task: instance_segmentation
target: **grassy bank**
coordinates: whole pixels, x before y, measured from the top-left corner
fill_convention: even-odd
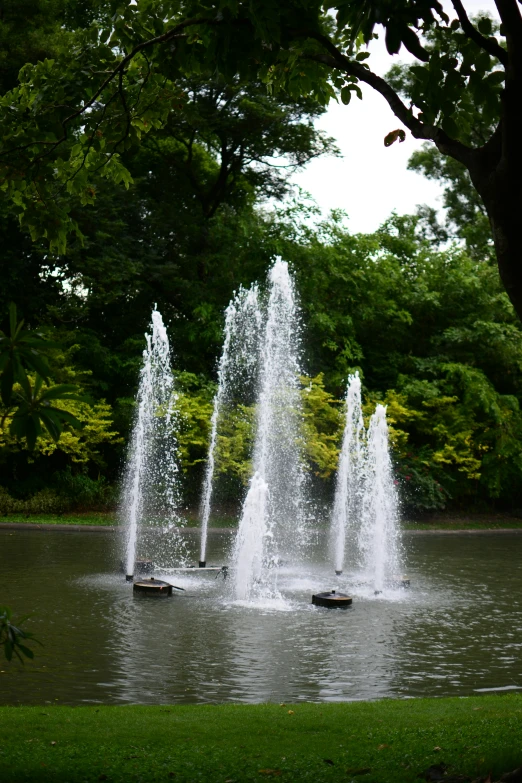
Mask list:
[[[414,521],[410,520],[402,522],[402,528],[406,530],[477,530],[522,529],[522,519],[498,514],[484,515],[465,515],[443,514],[433,517],[428,520]],[[116,512],[86,512],[84,513],[72,513],[60,515],[44,514],[33,515],[11,514],[0,517],[0,528],[3,523],[10,522],[36,524],[51,524],[111,526],[120,524]],[[229,515],[214,516],[210,521],[210,528],[232,528],[237,526],[237,517]],[[196,512],[187,514],[187,527],[200,527],[200,517]],[[327,528],[329,524],[324,522],[318,526]]]
[[[49,514],[6,514],[0,518],[0,524],[9,522],[35,524],[58,525],[65,525],[114,526],[119,524],[116,512],[87,512],[83,513],[65,513],[61,515]]]
[[[434,516],[430,521],[424,519],[417,521],[408,520],[403,522],[401,526],[406,530],[484,530],[507,529],[518,529],[522,528],[522,519],[511,516],[498,514],[484,515],[459,515],[447,514],[447,515]]]
[[[492,780],[522,764],[522,696],[504,696],[328,704],[123,707],[0,707],[0,752],[1,778],[5,783],[31,781],[79,783],[102,780],[111,783],[153,783],[160,781],[231,783],[277,779],[292,781],[364,781],[368,783],[417,783],[432,765],[446,765],[449,773],[476,777],[492,772]]]
[[[8,514],[0,517],[0,528],[3,523],[18,523],[56,525],[87,526],[115,526],[121,523],[115,512],[82,512],[59,515],[47,514],[24,515],[26,514]],[[229,517],[218,517],[211,520],[210,527],[218,528],[225,527],[233,527],[237,524],[237,520]],[[187,520],[187,527],[200,527],[200,520],[199,516],[188,515]]]

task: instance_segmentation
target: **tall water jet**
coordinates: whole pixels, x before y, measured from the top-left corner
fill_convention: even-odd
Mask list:
[[[131,580],[134,573],[138,545],[147,549],[140,554],[148,556],[160,551],[163,557],[177,547],[172,529],[180,525],[181,521],[177,513],[179,502],[179,480],[178,445],[174,432],[177,424],[176,399],[171,365],[169,340],[161,315],[156,308],[152,311],[151,334],[146,334],[146,347],[144,351],[137,396],[137,407],[130,445],[121,505],[121,515],[127,528],[125,567],[127,579]],[[178,548],[183,545],[178,541]]]
[[[400,540],[398,512],[398,497],[393,475],[389,446],[388,427],[386,419],[386,407],[378,404],[371,418],[367,438],[367,453],[362,504],[362,521],[359,537],[359,545],[362,558],[362,564],[372,583],[375,592],[381,592],[400,572]]]
[[[232,394],[240,379],[248,381],[255,371],[261,318],[261,314],[258,302],[258,287],[254,285],[248,290],[241,288],[231,301],[225,312],[224,344],[218,367],[218,388],[213,401],[213,411],[211,421],[211,434],[204,483],[201,510],[201,538],[199,566],[204,567],[206,563],[206,553],[208,526],[210,516],[213,487],[218,429],[220,417],[224,405],[229,402]]]
[[[349,376],[346,397],[345,424],[337,474],[335,495],[331,523],[331,543],[333,551],[335,572],[339,576],[344,568],[346,541],[349,531],[354,532],[360,526],[361,507],[365,460],[365,431],[362,413],[361,396],[361,383],[358,371],[353,375]]]
[[[235,597],[241,601],[278,595],[271,577],[281,555],[294,554],[304,534],[303,503],[304,475],[300,443],[302,422],[300,389],[299,324],[294,286],[286,263],[278,258],[269,272],[269,293],[266,311],[266,320],[260,343],[260,368],[258,386],[256,432],[253,459],[253,475],[243,507],[233,554],[235,569]]]

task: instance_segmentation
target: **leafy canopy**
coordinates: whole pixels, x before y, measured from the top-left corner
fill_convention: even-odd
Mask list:
[[[17,322],[16,306],[11,303],[9,317],[11,334],[7,335],[0,331],[0,384],[1,398],[4,408],[0,424],[2,430],[9,419],[9,433],[17,439],[26,439],[29,450],[34,449],[37,439],[42,433],[42,424],[54,441],[58,440],[65,425],[81,428],[81,423],[72,413],[53,404],[57,401],[77,399],[76,386],[69,384],[50,385],[48,364],[44,353],[50,346],[40,334],[24,330],[24,321]],[[34,376],[30,375],[30,370],[34,371]]]
[[[190,81],[213,72],[233,93],[235,82],[263,82],[270,91],[324,105],[334,97],[348,104],[353,94],[362,97],[360,83],[366,83],[381,92],[404,125],[417,137],[430,139],[463,158],[478,116],[491,125],[498,118],[504,73],[502,67],[506,62],[505,44],[486,16],[473,27],[459,0],[453,1],[458,18],[451,22],[438,0],[402,0],[398,2],[349,0],[321,3],[316,0],[301,0],[237,2],[230,0],[209,3],[156,0],[136,3],[126,0],[115,6],[100,1],[55,50],[52,57],[23,66],[19,84],[0,99],[0,118],[3,130],[0,152],[1,186],[34,238],[45,237],[52,248],[63,253],[68,232],[82,233],[71,213],[71,199],[91,205],[96,197],[96,178],[100,176],[129,187],[133,180],[124,157],[190,103]],[[403,103],[392,81],[386,82],[370,70],[365,45],[383,28],[389,54],[397,53],[403,44],[422,63],[409,69],[409,106]]]

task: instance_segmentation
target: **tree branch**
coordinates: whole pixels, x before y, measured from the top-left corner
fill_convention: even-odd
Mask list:
[[[171,30],[161,35],[138,44],[121,60],[117,67],[112,70],[98,89],[86,104],[68,117],[62,123],[62,127],[91,107],[106,87],[134,58],[140,51],[144,49],[159,43],[165,43],[176,37],[182,30],[190,26],[202,24],[214,24],[218,23],[216,19],[202,18],[193,18],[180,23]]]
[[[522,16],[516,0],[494,0],[496,6],[502,23],[508,28],[507,32],[515,33],[515,31],[522,34]]]
[[[67,125],[92,107],[105,89],[118,75],[122,74],[126,67],[136,56],[142,50],[154,45],[168,42],[179,36],[179,33],[188,27],[203,24],[215,25],[220,23],[220,20],[201,17],[186,20],[162,35],[153,38],[136,45],[107,76],[88,102],[61,121],[63,136],[55,142],[35,141],[21,148],[15,147],[3,152],[0,156],[7,155],[36,144],[48,145],[49,147],[45,154],[49,154],[67,139]]]
[[[410,131],[415,138],[433,141],[441,151],[469,167],[474,150],[461,142],[451,138],[445,131],[438,127],[421,122],[405,104],[388,82],[359,63],[350,59],[340,52],[327,36],[311,32],[304,34],[320,42],[330,55],[306,55],[307,59],[313,60],[333,69],[340,70],[355,77],[370,86],[382,95],[388,103],[393,113]]]
[[[482,49],[497,59],[505,66],[508,64],[508,55],[506,50],[492,37],[489,38],[482,35],[474,26],[471,22],[461,1],[462,0],[452,0],[452,3],[462,27],[463,32]]]

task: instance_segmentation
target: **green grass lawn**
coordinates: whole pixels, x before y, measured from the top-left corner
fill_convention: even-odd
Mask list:
[[[64,525],[113,526],[121,524],[115,512],[87,512],[85,513],[70,513],[61,515],[43,514],[26,515],[24,514],[10,514],[0,517],[0,529],[2,524],[10,522],[34,524]],[[211,520],[210,527],[217,528],[227,528],[236,526],[237,521],[229,517],[216,517]],[[187,521],[187,527],[200,527],[200,518],[195,516],[188,516]]]
[[[62,515],[46,514],[7,514],[0,517],[0,524],[10,522],[36,524],[64,524],[68,525],[113,526],[119,523],[115,512],[88,512],[84,513],[67,513]]]
[[[511,529],[518,529],[522,528],[522,519],[508,516],[494,515],[459,516],[457,517],[448,515],[435,518],[431,522],[423,521],[406,521],[402,523],[401,528],[407,530],[480,530]]]
[[[401,526],[405,530],[473,530],[518,529],[522,528],[522,519],[506,516],[494,515],[446,516],[442,515],[428,522],[404,521]],[[35,524],[53,524],[104,526],[114,526],[120,524],[116,512],[86,512],[64,514],[60,516],[48,514],[37,514],[28,516],[23,514],[9,514],[0,518],[0,529],[3,522],[11,522]],[[210,521],[210,528],[233,528],[237,526],[237,517],[229,516],[214,516]],[[200,516],[190,512],[187,516],[187,527],[200,527]],[[317,523],[320,529],[329,527],[329,521],[321,521]]]
[[[279,779],[283,781],[363,781],[367,783],[417,783],[431,765],[446,765],[449,774],[474,777],[492,772],[492,780],[522,764],[522,695],[492,696],[481,697],[325,704],[160,706],[0,707],[0,780],[4,783],[36,781],[77,783],[95,781],[114,783],[155,783],[159,781],[233,783]]]

